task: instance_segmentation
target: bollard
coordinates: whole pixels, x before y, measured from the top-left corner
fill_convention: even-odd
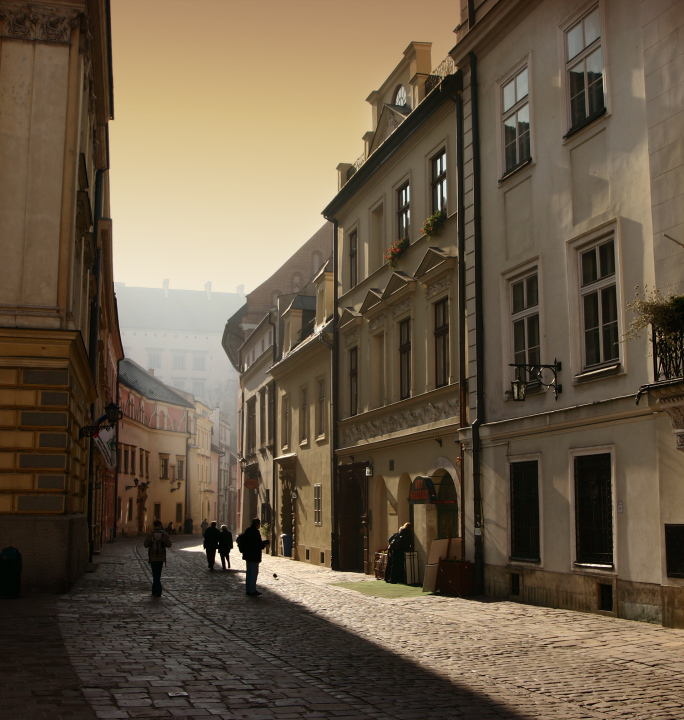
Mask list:
[[[15,547],[9,546],[0,551],[0,597],[11,598],[18,598],[20,593],[22,562],[21,553]]]

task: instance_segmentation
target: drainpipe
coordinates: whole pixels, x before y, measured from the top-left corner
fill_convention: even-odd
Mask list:
[[[472,141],[473,149],[473,196],[474,218],[474,266],[476,358],[476,417],[472,424],[473,452],[473,490],[474,512],[474,590],[476,594],[484,594],[484,548],[481,486],[481,446],[480,429],[485,420],[484,391],[484,343],[483,320],[482,271],[482,236],[481,213],[479,113],[478,98],[477,63],[475,54],[470,52],[471,90]]]
[[[272,494],[271,521],[271,555],[277,555],[279,546],[276,539],[276,523],[278,516],[278,494],[275,490],[279,487],[278,480],[278,471],[275,459],[276,454],[275,449],[276,420],[277,414],[275,411],[276,405],[276,390],[277,388],[275,379],[273,379],[267,386],[267,402],[270,394],[270,387],[272,383],[273,401],[273,417],[271,418],[269,413],[269,423],[273,423],[272,434],[273,443],[272,460],[272,486],[273,490]],[[272,365],[277,362],[276,325],[272,318],[272,314],[269,310],[268,317],[268,322],[272,329]]]
[[[339,539],[337,531],[338,522],[337,471],[336,452],[338,444],[337,440],[338,374],[339,369],[338,354],[338,339],[337,335],[338,307],[338,244],[339,236],[338,221],[333,218],[333,342],[331,356],[331,390],[330,435],[331,439],[330,448],[331,488],[331,516],[332,520],[331,539],[331,569],[339,571]]]

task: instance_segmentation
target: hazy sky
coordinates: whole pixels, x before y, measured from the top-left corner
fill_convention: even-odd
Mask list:
[[[242,283],[247,293],[266,279],[323,224],[321,212],[337,191],[337,163],[354,161],[363,151],[362,135],[371,128],[371,106],[364,99],[379,86],[400,61],[410,41],[432,41],[432,67],[441,63],[455,43],[454,29],[459,21],[459,0],[111,0],[115,106],[115,119],[110,125],[111,155],[111,210],[114,223],[115,280],[138,286],[159,287],[167,277],[172,288],[201,289],[211,280],[215,291],[233,292]]]

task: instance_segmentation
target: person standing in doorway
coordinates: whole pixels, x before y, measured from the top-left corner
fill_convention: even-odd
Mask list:
[[[230,570],[230,561],[229,554],[233,547],[233,542],[232,535],[225,524],[221,526],[218,549],[220,556],[223,569],[224,571],[226,568],[226,562],[228,567]]]
[[[203,546],[206,552],[207,561],[209,570],[214,570],[214,567],[216,551],[218,549],[220,540],[220,533],[216,521],[212,521],[211,525],[207,527],[204,533],[204,537]]]
[[[261,523],[259,517],[252,520],[251,526],[244,533],[241,550],[243,558],[246,562],[246,594],[256,596],[263,594],[255,589],[259,570],[259,566],[262,558],[262,551],[269,543],[269,539],[262,539],[260,528]]]
[[[164,529],[161,520],[155,520],[153,524],[152,530],[147,533],[144,542],[144,547],[148,548],[148,555],[153,578],[152,589],[152,595],[158,597],[162,596],[162,591],[161,576],[163,567],[166,560],[166,549],[171,547],[172,543],[167,532]]]

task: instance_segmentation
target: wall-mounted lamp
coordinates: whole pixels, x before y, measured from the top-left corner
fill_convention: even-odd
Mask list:
[[[296,488],[294,488],[291,493],[291,498],[294,500],[298,499],[298,493]]]
[[[536,365],[517,363],[509,365],[516,368],[516,379],[511,382],[512,396],[514,401],[525,401],[527,386],[532,381],[541,385],[553,389],[555,399],[558,400],[558,394],[562,392],[562,386],[558,382],[558,374],[562,369],[562,363],[554,358],[554,363],[551,365]],[[552,376],[550,382],[545,382],[543,376],[545,370],[551,372]]]
[[[111,402],[105,406],[105,414],[98,419],[94,424],[85,426],[79,429],[79,439],[86,437],[98,437],[100,430],[112,429],[124,415],[124,414],[115,402]]]
[[[174,492],[180,489],[181,487],[181,480],[177,481],[177,487],[173,488],[171,488],[171,492]]]
[[[140,483],[138,478],[136,477],[133,485],[126,486],[126,490],[137,488],[141,491],[145,491],[150,484],[149,480],[145,482]]]
[[[373,475],[373,469],[372,465],[367,465],[365,469],[365,473],[366,477],[372,477]]]

